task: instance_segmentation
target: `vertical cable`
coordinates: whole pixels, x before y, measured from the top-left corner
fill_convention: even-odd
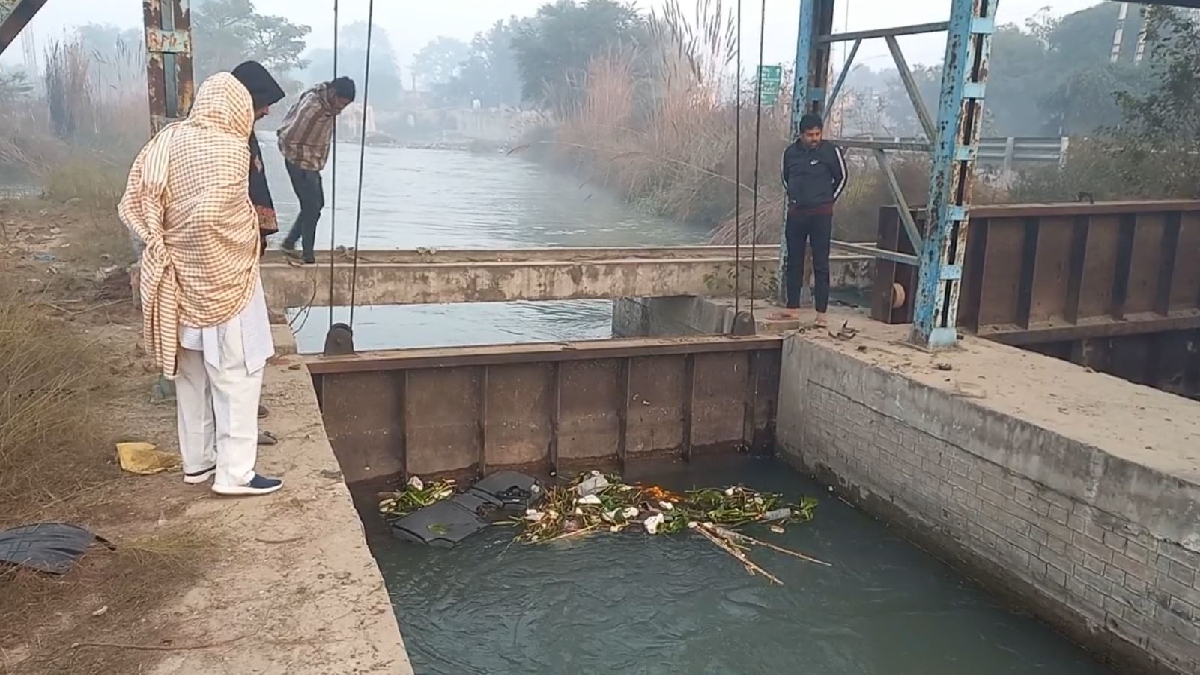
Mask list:
[[[328,328],[331,331],[334,321],[334,271],[337,201],[337,120],[335,117],[331,142],[332,161],[331,194],[331,228],[329,252],[329,265]],[[339,13],[338,0],[334,0],[333,5],[334,16],[333,25],[334,32],[333,45],[333,78],[338,77],[338,53]]]
[[[365,143],[369,104],[370,67],[372,46],[374,0],[369,0],[368,6],[366,60],[364,76],[362,104],[362,123],[360,131],[360,150],[356,206],[356,217],[351,284],[350,309],[349,326],[353,330],[356,299],[356,287],[359,256],[359,244],[361,228],[363,183],[365,162]]]
[[[735,269],[734,277],[735,289],[735,321],[740,311],[740,292],[741,252],[742,226],[740,206],[741,202],[741,135],[740,131],[741,115],[742,35],[742,0],[737,0],[736,20],[737,34],[735,47],[736,55],[735,96]]]
[[[759,202],[762,101],[762,75],[765,47],[765,30],[766,0],[763,0],[760,18],[760,33],[758,57],[758,70],[756,74],[756,109],[753,193],[753,209],[751,229],[751,264],[750,287],[750,320],[754,322],[754,300],[756,276],[756,251],[758,226]]]

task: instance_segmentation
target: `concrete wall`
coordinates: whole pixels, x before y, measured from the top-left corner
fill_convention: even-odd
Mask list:
[[[1200,513],[1200,485],[1122,458],[1102,448],[1019,418],[1037,416],[1004,413],[994,402],[937,385],[947,372],[920,381],[897,366],[882,368],[868,354],[887,349],[789,337],[784,345],[776,445],[789,461],[817,475],[866,509],[908,531],[911,537],[1115,664],[1123,673],[1200,673]],[[1015,349],[993,344],[980,350],[1010,350],[1010,362],[1045,359],[1032,367],[1071,368],[1046,357],[1020,353]],[[1136,435],[1153,426],[1148,420],[1114,442],[1140,443]],[[1191,430],[1192,421],[1176,417],[1174,428]],[[1030,392],[1027,410],[1042,406]],[[1185,451],[1194,437],[1177,435]]]

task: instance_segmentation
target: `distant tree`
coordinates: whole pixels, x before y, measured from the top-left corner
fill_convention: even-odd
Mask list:
[[[450,82],[460,69],[462,65],[472,54],[472,47],[463,41],[443,36],[439,36],[427,44],[413,56],[412,71],[417,80],[428,87],[437,84],[444,84]]]
[[[404,87],[401,72],[389,34],[383,27],[376,25],[371,29],[371,81],[370,98],[373,106],[393,106],[399,102]],[[361,21],[344,26],[340,31],[337,60],[338,75],[345,75],[354,79],[358,86],[360,95],[366,78],[367,22]],[[334,56],[332,48],[319,48],[311,51],[308,55],[309,65],[304,74],[304,79],[308,85],[334,78]]]
[[[277,75],[285,75],[295,70],[303,69],[308,63],[300,57],[306,48],[306,38],[312,29],[308,26],[294,24],[283,17],[258,14],[252,0],[207,0],[203,5],[193,8],[192,17],[195,51],[195,79],[200,80],[214,73],[229,70],[244,60],[256,60]]]
[[[477,33],[471,42],[468,56],[460,62],[457,74],[434,89],[442,103],[446,105],[467,105],[476,100],[488,107],[504,105],[516,106],[522,102],[522,81],[516,55],[512,45],[513,37],[525,21],[512,16],[507,22],[498,21],[486,32]]]
[[[640,48],[650,43],[645,17],[631,4],[614,0],[559,0],[555,3],[542,6],[534,16],[522,24],[511,40],[520,74],[525,98],[544,101],[553,99],[557,104],[570,103],[578,99],[584,76],[593,57],[621,49]]]

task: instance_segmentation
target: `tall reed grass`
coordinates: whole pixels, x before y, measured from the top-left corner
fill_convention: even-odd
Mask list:
[[[144,63],[139,51],[119,43],[107,56],[87,49],[79,36],[68,36],[51,42],[44,53],[43,72],[26,95],[0,97],[0,165],[5,166],[7,181],[36,181],[42,185],[45,197],[61,200],[77,199],[91,203],[116,201],[129,163],[149,134]]]

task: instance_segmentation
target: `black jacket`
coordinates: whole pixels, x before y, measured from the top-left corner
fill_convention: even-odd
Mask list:
[[[262,159],[261,149],[255,134],[252,130],[248,141],[251,157],[248,184],[250,198],[258,214],[259,219],[262,250],[266,249],[266,235],[275,233],[278,228],[273,200],[268,184]],[[232,73],[246,88],[251,95],[255,110],[273,105],[285,97],[285,93],[276,81],[262,65],[253,61],[247,61],[234,68]]]
[[[822,141],[816,148],[809,150],[799,142],[789,145],[784,152],[782,162],[782,179],[790,204],[803,207],[821,206],[835,202],[843,191],[846,183],[846,172],[844,158],[840,149],[828,141]]]

